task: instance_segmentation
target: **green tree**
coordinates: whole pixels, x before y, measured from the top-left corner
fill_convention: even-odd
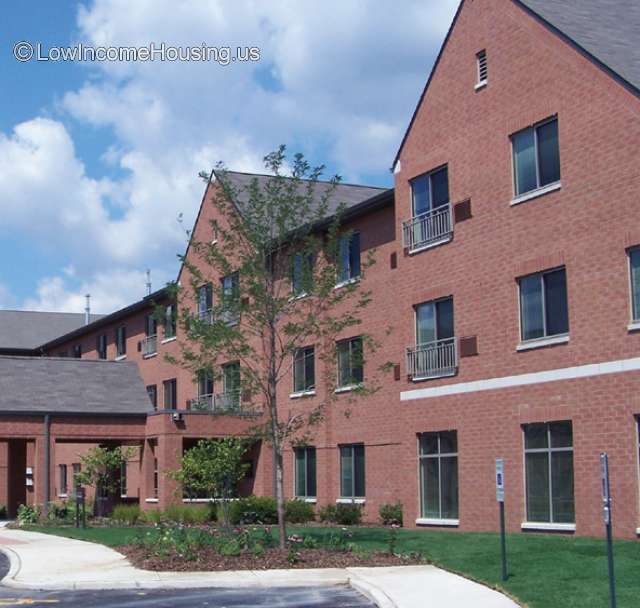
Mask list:
[[[222,499],[221,505],[225,527],[229,528],[229,499],[235,495],[238,482],[244,477],[251,463],[241,461],[249,446],[248,440],[234,437],[199,440],[195,446],[187,450],[182,456],[180,469],[169,474],[182,485],[186,494],[190,494]]]
[[[187,338],[181,345],[180,363],[191,370],[195,377],[204,373],[234,389],[208,405],[212,409],[224,412],[255,406],[265,414],[252,429],[252,435],[265,440],[271,448],[281,547],[286,545],[285,508],[283,481],[283,451],[287,443],[307,443],[313,430],[323,419],[326,408],[336,397],[336,339],[361,323],[361,312],[370,304],[371,296],[360,279],[344,280],[345,252],[348,260],[348,242],[354,235],[343,227],[344,206],[337,198],[336,188],[340,180],[337,176],[326,182],[320,182],[323,166],[312,168],[299,153],[289,163],[283,146],[264,158],[269,177],[265,179],[254,178],[247,184],[239,186],[221,164],[217,166],[211,200],[216,218],[211,227],[217,236],[215,240],[197,241],[192,233],[189,250],[196,256],[182,259],[190,277],[188,284],[176,289],[181,311],[179,322]],[[296,352],[312,343],[321,372],[314,378],[321,404],[291,411],[278,402],[278,387],[291,373]],[[353,377],[349,402],[376,389],[372,369],[365,378]],[[210,281],[211,285],[210,307],[204,314],[193,311],[193,302],[198,300],[199,287]],[[358,369],[366,354],[375,350],[377,342],[361,332],[363,348],[353,350],[351,357],[362,359],[346,369]],[[372,250],[360,264],[360,276],[375,262]],[[227,277],[221,282],[211,277]],[[237,362],[234,366],[222,366],[229,362]]]

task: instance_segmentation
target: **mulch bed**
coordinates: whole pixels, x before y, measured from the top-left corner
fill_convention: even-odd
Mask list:
[[[221,556],[213,547],[204,547],[199,550],[196,560],[188,561],[181,555],[175,554],[165,557],[149,556],[145,548],[133,544],[116,548],[127,557],[133,565],[142,569],[156,571],[215,571],[285,569],[332,568],[416,565],[424,562],[413,556],[400,556],[378,551],[364,554],[351,552],[322,549],[297,549],[296,554],[299,561],[293,564],[288,560],[289,552],[275,548],[266,550],[262,555],[243,554],[236,556]]]

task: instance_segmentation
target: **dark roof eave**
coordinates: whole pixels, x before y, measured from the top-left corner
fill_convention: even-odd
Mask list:
[[[19,416],[24,417],[43,416],[48,415],[52,417],[96,417],[100,418],[104,417],[145,418],[155,412],[152,410],[144,413],[140,412],[88,412],[84,411],[80,412],[66,411],[32,410],[33,411],[17,410],[9,410],[0,409],[0,418],[4,416]]]

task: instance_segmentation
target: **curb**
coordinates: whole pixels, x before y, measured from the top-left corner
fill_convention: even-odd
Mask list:
[[[10,581],[13,582],[13,580],[17,575],[21,569],[21,561],[19,555],[13,550],[7,547],[0,547],[0,551],[8,558],[9,562],[9,570],[4,578],[0,579],[0,586],[5,586],[3,585],[12,586],[6,584]]]
[[[349,578],[348,584],[351,588],[360,593],[370,600],[379,608],[399,608],[396,604],[382,589],[358,576],[349,572],[348,568]]]

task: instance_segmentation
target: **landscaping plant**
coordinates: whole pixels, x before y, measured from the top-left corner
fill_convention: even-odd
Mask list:
[[[384,526],[396,525],[401,526],[403,525],[403,506],[401,502],[397,502],[393,504],[384,504],[380,506],[379,511],[380,518]]]

